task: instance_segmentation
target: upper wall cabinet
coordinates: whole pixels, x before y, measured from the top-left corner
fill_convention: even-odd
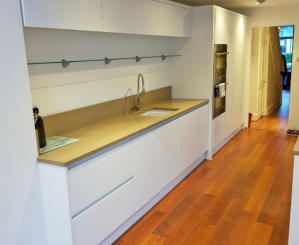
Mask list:
[[[190,7],[178,5],[174,3],[167,3],[169,1],[157,0],[158,4],[159,26],[159,30],[161,35],[169,36],[184,37],[191,37],[192,33],[192,11]]]
[[[104,31],[110,32],[123,33],[138,34],[157,35],[159,34],[157,12],[158,14],[158,3],[154,1],[150,0],[102,0],[102,4],[104,20]]]
[[[190,37],[192,28],[192,9],[191,7],[164,0],[21,0],[23,13],[24,26],[29,27],[50,28],[76,30],[95,31],[100,31],[116,33],[136,34],[147,35],[186,37]]]
[[[102,31],[102,17],[101,4],[100,0],[22,0],[22,5],[24,26],[29,27],[53,28],[62,29],[78,30],[95,31]]]

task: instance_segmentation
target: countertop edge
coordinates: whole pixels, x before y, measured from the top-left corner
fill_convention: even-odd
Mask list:
[[[45,159],[44,159],[40,157],[37,158],[38,163],[44,163],[62,167],[72,168],[80,164],[81,164],[89,159],[99,155],[103,154],[108,151],[113,149],[118,146],[134,139],[135,138],[164,125],[196,109],[198,109],[208,104],[209,104],[209,100],[205,99],[203,99],[201,103],[197,105],[190,107],[187,109],[183,110],[178,114],[173,115],[167,118],[162,119],[156,123],[135,132],[112,142],[87,153],[79,157],[77,157],[69,161],[65,162],[53,161]]]

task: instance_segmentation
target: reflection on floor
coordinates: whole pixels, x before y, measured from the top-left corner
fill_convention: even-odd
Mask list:
[[[288,232],[293,164],[293,147],[297,138],[286,136],[289,94],[284,92],[283,104],[280,109],[276,111],[271,115],[263,118],[257,122],[253,122],[251,129],[244,130],[235,137],[220,151],[214,156],[212,161],[206,161],[200,166],[114,244],[116,245],[127,244],[131,245],[150,244],[157,245],[161,244],[166,245],[213,245],[217,244],[228,245],[288,245]]]
[[[279,109],[279,117],[281,117],[281,119],[288,120],[289,110],[290,93],[290,91],[288,90],[283,90],[282,95],[282,104],[280,108]]]

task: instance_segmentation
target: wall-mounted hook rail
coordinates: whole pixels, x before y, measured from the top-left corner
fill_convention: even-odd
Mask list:
[[[139,62],[143,59],[148,59],[159,58],[163,60],[164,60],[168,57],[174,57],[183,56],[181,55],[161,55],[157,56],[140,56],[130,57],[114,58],[110,58],[106,57],[101,59],[97,59],[81,60],[69,60],[63,59],[60,61],[54,61],[34,62],[28,62],[27,64],[28,66],[35,65],[57,64],[61,64],[63,68],[67,68],[71,63],[78,63],[97,62],[105,62],[106,65],[110,64],[112,61],[129,60],[136,60],[134,61]]]

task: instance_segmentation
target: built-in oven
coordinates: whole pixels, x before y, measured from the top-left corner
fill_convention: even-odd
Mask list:
[[[226,78],[227,64],[227,57],[228,53],[227,48],[227,44],[215,44],[214,47],[215,54],[214,55],[214,77],[213,86],[214,90],[213,101],[213,119],[225,112],[226,108],[226,94],[227,82]]]

